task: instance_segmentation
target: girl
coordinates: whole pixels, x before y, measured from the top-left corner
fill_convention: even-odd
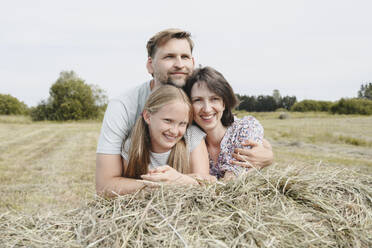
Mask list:
[[[164,85],[153,92],[149,97],[144,107],[143,114],[137,121],[132,131],[130,138],[125,141],[122,149],[123,167],[123,174],[128,180],[126,193],[133,192],[144,186],[145,182],[141,180],[133,180],[142,178],[154,182],[182,183],[187,184],[195,184],[198,182],[192,177],[185,174],[192,173],[199,173],[203,176],[208,174],[208,164],[198,165],[198,168],[190,164],[189,159],[190,153],[205,135],[201,130],[197,131],[199,137],[194,137],[186,143],[184,135],[193,117],[191,104],[189,99],[182,89],[168,85]],[[197,127],[189,127],[191,128],[198,129]]]
[[[234,150],[242,147],[241,142],[244,140],[253,140],[258,143],[262,143],[263,135],[263,128],[259,122],[252,116],[247,116],[240,120],[233,117],[232,110],[238,103],[237,99],[231,87],[222,74],[210,67],[196,69],[185,85],[185,91],[191,99],[194,113],[194,122],[206,132],[206,142],[210,160],[210,174],[220,178],[224,177],[229,178],[236,176],[247,169],[244,168],[245,164],[239,161],[243,160],[241,156],[233,158]]]

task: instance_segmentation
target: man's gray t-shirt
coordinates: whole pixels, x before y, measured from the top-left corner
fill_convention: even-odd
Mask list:
[[[102,125],[101,131],[96,152],[106,154],[120,154],[123,140],[128,137],[135,122],[140,115],[144,107],[146,101],[151,92],[150,86],[150,82],[146,82],[136,87],[128,90],[126,92],[115,98],[111,99],[107,107]]]
[[[97,147],[97,153],[108,154],[121,154],[123,141],[128,138],[133,127],[136,121],[140,116],[142,112],[147,99],[151,93],[150,82],[148,81],[134,88],[130,89],[118,97],[114,98],[110,101],[106,110]],[[191,152],[200,143],[205,136],[204,132],[189,127],[185,134],[186,142],[189,147]]]

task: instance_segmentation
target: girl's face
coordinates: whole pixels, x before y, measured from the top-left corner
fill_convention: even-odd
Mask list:
[[[183,136],[186,130],[189,120],[189,108],[184,102],[180,101],[175,101],[171,103],[166,105],[161,108],[155,113],[149,113],[148,111],[144,110],[143,116],[146,123],[148,124],[151,141],[151,151],[157,153],[163,153],[169,151]]]
[[[222,98],[215,93],[209,90],[205,83],[201,82],[196,82],[193,86],[191,90],[191,100],[193,108],[194,114],[194,121],[206,132],[210,131],[222,125],[221,119],[225,108],[224,103]]]

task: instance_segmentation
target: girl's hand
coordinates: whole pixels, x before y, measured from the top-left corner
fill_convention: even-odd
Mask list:
[[[153,170],[150,170],[149,173],[141,176],[142,179],[153,182],[159,182],[172,183],[184,176],[184,175],[173,168],[167,165],[165,165],[157,168]]]
[[[183,174],[179,172],[173,168],[167,165],[165,165],[157,168],[153,170],[149,171],[149,173],[141,176],[142,179],[155,183],[180,184],[198,184],[197,180],[189,176]]]

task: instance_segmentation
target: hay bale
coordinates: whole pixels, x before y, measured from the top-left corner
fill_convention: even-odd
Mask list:
[[[282,113],[281,113],[278,118],[281,119],[289,119],[290,118],[290,114],[286,112]]]
[[[294,142],[290,142],[289,145],[289,146],[302,147],[303,147],[304,143],[301,141],[292,141]]]
[[[227,183],[210,184],[202,187],[182,187],[166,186],[151,192],[144,191],[110,200],[99,198],[80,208],[69,212],[60,214],[24,216],[18,213],[7,213],[0,215],[0,226],[1,246],[8,247],[18,246],[37,247],[199,247],[233,247],[237,246],[264,247],[371,247],[372,243],[371,229],[372,225],[372,177],[351,170],[316,167],[306,168],[277,168],[273,166],[266,170],[245,175],[234,181]]]

